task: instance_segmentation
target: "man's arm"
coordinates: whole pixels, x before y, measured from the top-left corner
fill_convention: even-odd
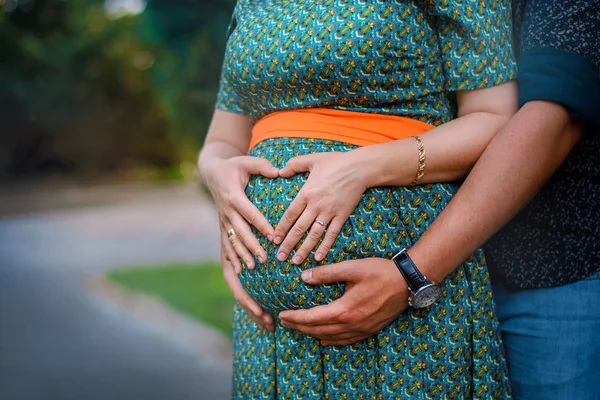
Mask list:
[[[520,89],[519,98],[522,108],[494,137],[462,186],[446,208],[409,252],[416,265],[431,279],[441,280],[523,208],[558,168],[582,135],[582,129],[576,121],[584,121],[591,124],[600,124],[600,8],[597,1],[559,2],[547,0],[525,2],[520,41],[521,53],[518,61]]]
[[[551,0],[527,1],[525,11],[525,22],[522,27],[521,54],[519,61],[520,103],[523,107],[494,137],[462,186],[446,208],[409,252],[415,263],[430,279],[441,280],[524,206],[560,165],[582,135],[577,120],[600,125],[600,10],[597,0],[562,2]],[[377,332],[405,307],[408,290],[392,261],[372,258],[318,267],[303,272],[303,280],[310,284],[344,281],[348,282],[344,296],[330,304],[307,310],[286,311],[279,316],[289,326],[329,344],[348,344]],[[369,274],[357,276],[356,271],[365,271],[367,261]]]
[[[528,202],[550,177],[564,160],[581,136],[581,129],[562,106],[552,102],[542,101],[531,101],[524,105],[519,111],[497,134],[492,140],[456,195],[425,233],[409,251],[410,256],[422,272],[432,280],[440,281],[516,214]]]

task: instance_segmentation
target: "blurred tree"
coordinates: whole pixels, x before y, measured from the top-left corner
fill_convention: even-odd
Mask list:
[[[9,12],[0,13],[0,174],[7,175],[47,172],[79,173],[100,172],[113,172],[142,165],[162,168],[177,165],[180,160],[193,158],[206,129],[214,100],[224,45],[224,34],[233,3],[212,1],[152,0],[143,14],[117,17],[106,14],[102,1],[71,0],[67,2],[59,0],[13,1],[17,6]]]
[[[168,113],[172,131],[176,133],[178,142],[183,143],[186,159],[196,156],[198,147],[204,137],[213,109],[225,44],[225,32],[231,18],[231,14],[236,0],[149,0],[147,16],[150,22],[147,26],[154,28],[152,37],[159,42],[165,44],[171,53],[169,59],[162,59],[155,70],[157,84],[163,105]]]

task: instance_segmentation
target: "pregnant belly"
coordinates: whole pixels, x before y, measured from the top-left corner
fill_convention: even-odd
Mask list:
[[[240,281],[249,294],[269,313],[274,314],[287,309],[309,308],[328,303],[340,297],[344,290],[344,282],[325,285],[306,285],[301,279],[301,271],[320,265],[337,263],[348,260],[375,257],[384,257],[388,258],[407,245],[416,236],[414,231],[405,227],[401,213],[403,208],[399,202],[405,200],[404,188],[373,188],[365,192],[361,201],[345,224],[341,232],[325,260],[319,263],[314,262],[314,252],[300,265],[296,265],[291,262],[291,257],[285,261],[277,260],[276,255],[279,246],[271,243],[257,231],[254,231],[268,256],[268,261],[251,271],[244,269],[240,276]],[[271,179],[253,175],[246,189],[247,196],[267,218],[271,224],[275,226],[306,180],[307,175],[297,175],[289,179],[279,178]],[[350,151],[354,146],[332,142],[318,141],[307,139],[274,139],[259,144],[252,150],[251,155],[269,159],[275,166],[282,167],[287,160],[297,155],[320,151]]]

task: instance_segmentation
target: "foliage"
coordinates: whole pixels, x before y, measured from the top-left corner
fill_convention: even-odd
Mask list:
[[[227,1],[151,0],[143,13],[117,18],[106,13],[102,1],[76,0],[40,0],[20,3],[33,5],[0,14],[0,84],[3,89],[0,96],[0,176],[54,172],[69,173],[113,173],[143,166],[165,168],[177,165],[180,161],[193,159],[203,137],[212,110],[224,45],[224,34],[233,4]]]
[[[233,299],[231,294],[223,279],[220,264],[211,262],[193,265],[179,264],[158,267],[149,267],[111,270],[108,275],[109,279],[129,289],[157,297],[175,309],[194,318],[207,322],[231,337],[232,331],[232,321]]]

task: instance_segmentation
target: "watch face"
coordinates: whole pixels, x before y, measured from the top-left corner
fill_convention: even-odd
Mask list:
[[[436,285],[431,284],[422,288],[416,293],[412,297],[412,306],[416,308],[423,308],[427,307],[431,305],[435,302],[441,297],[442,293],[441,287]]]

